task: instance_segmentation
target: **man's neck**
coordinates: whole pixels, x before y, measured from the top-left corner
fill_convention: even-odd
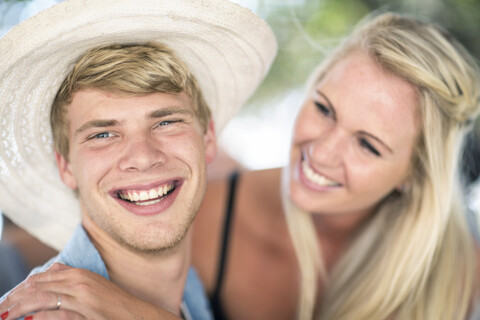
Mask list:
[[[89,237],[100,254],[106,266],[110,279],[120,287],[129,293],[143,300],[148,301],[173,313],[179,315],[183,292],[190,264],[191,234],[189,230],[181,242],[173,248],[157,253],[142,253],[121,245],[110,237],[90,220],[83,223]]]

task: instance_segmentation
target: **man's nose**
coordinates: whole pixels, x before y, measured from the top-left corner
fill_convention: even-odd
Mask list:
[[[128,139],[124,145],[123,155],[119,163],[120,169],[124,171],[137,171],[141,172],[146,171],[154,167],[164,164],[166,160],[166,155],[161,149],[161,145],[158,141],[154,141],[153,138],[145,134],[146,135],[138,135]]]

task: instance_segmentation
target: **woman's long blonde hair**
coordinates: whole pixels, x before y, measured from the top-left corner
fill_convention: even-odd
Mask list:
[[[311,215],[300,210],[285,197],[285,211],[290,232],[298,257],[301,276],[301,292],[298,315],[300,319],[342,319],[367,320],[400,319],[417,320],[466,319],[474,297],[476,286],[474,241],[467,226],[458,165],[464,137],[479,109],[479,74],[474,60],[462,46],[445,31],[436,25],[422,22],[414,18],[386,13],[360,25],[322,64],[311,79],[316,84],[334,64],[354,50],[366,51],[382,69],[408,81],[416,87],[418,95],[418,113],[420,121],[420,133],[413,153],[409,188],[402,193],[394,191],[383,200],[367,224],[358,232],[344,256],[339,260],[330,274],[326,275]],[[315,306],[318,276],[322,276],[325,284],[321,306]],[[313,317],[314,309],[319,313]]]

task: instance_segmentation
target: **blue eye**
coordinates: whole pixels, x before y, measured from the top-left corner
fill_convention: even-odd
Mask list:
[[[97,134],[91,137],[97,139],[109,138],[113,135],[109,132],[104,132]]]
[[[315,105],[320,112],[325,115],[328,116],[331,114],[331,110],[325,105],[319,102],[315,101]]]
[[[166,120],[158,122],[156,126],[159,127],[167,126],[177,123],[182,122],[182,120]]]
[[[360,140],[360,145],[376,156],[379,157],[381,156],[380,152],[367,141],[366,139],[362,138]]]

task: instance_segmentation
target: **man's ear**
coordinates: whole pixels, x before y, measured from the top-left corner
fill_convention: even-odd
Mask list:
[[[72,171],[70,162],[62,155],[56,151],[55,152],[55,158],[61,179],[67,186],[73,190],[77,190],[77,183]]]
[[[208,124],[207,129],[204,135],[204,143],[206,158],[207,163],[208,163],[212,162],[216,155],[217,151],[217,142],[215,132],[214,124],[213,120],[210,120]]]

